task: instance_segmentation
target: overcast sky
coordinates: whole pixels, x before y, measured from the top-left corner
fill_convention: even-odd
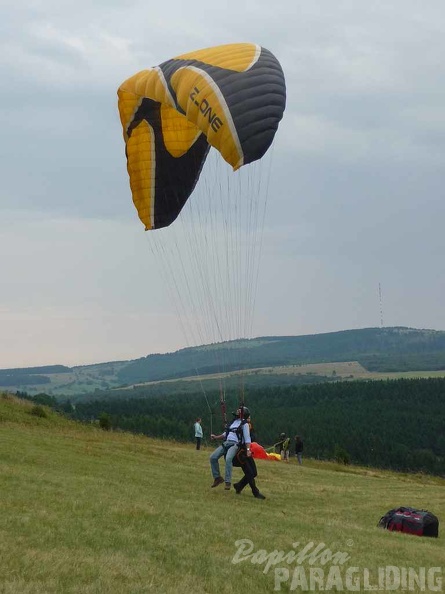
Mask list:
[[[445,330],[444,197],[445,131],[445,3],[441,0],[279,0],[229,0],[225,3],[121,1],[51,0],[3,0],[0,10],[1,150],[0,228],[0,368],[55,364],[77,365],[141,357],[151,353],[173,351],[187,345],[155,269],[143,227],[132,205],[116,98],[117,86],[132,74],[188,51],[236,41],[256,42],[272,51],[282,64],[287,84],[287,108],[274,143],[253,336],[311,334],[384,325]]]

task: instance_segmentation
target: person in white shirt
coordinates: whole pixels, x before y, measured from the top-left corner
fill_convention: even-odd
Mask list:
[[[243,472],[243,476],[240,481],[234,484],[233,486],[237,495],[240,495],[246,485],[250,485],[253,497],[263,500],[267,498],[260,492],[255,480],[257,476],[257,469],[254,457],[254,450],[252,456],[248,457],[244,444],[241,444],[233,462],[234,466],[240,466]],[[247,420],[249,427],[251,438],[254,440],[250,416]]]
[[[237,411],[235,419],[227,426],[225,431],[219,435],[211,434],[211,440],[223,439],[223,443],[217,447],[210,457],[210,462],[211,470],[214,481],[211,487],[216,487],[223,482],[225,483],[225,490],[230,490],[233,464],[233,459],[237,452],[240,443],[243,442],[246,448],[247,456],[251,457],[251,448],[250,450],[251,440],[249,426],[247,420],[251,414],[246,407],[240,407]],[[220,476],[219,459],[225,455],[225,474],[224,479]]]

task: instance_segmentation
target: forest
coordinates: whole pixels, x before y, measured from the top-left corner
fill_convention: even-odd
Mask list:
[[[293,437],[297,434],[303,437],[306,457],[327,460],[337,459],[342,462],[405,471],[445,475],[445,378],[316,383],[315,384],[247,389],[244,395],[244,402],[251,412],[257,441],[266,447],[274,445],[282,431]],[[145,398],[100,399],[72,404],[68,401],[61,403],[50,397],[43,397],[42,403],[55,406],[74,419],[91,422],[107,421],[103,427],[144,434],[150,436],[191,442],[193,438],[193,424],[197,417],[201,417],[207,442],[211,432],[220,432],[223,425],[219,393],[201,393],[187,395],[153,396]],[[235,389],[225,394],[228,420],[239,403],[239,395]]]

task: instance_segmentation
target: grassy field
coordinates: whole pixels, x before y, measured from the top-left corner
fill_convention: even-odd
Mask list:
[[[138,593],[248,594],[281,591],[318,591],[321,584],[327,591],[365,591],[378,588],[380,571],[382,591],[403,591],[396,575],[406,582],[405,591],[443,591],[441,582],[445,555],[442,534],[437,540],[378,530],[376,524],[385,511],[401,504],[428,509],[443,519],[445,515],[445,479],[394,473],[306,460],[301,467],[294,463],[258,461],[259,485],[267,500],[255,500],[247,490],[239,496],[232,490],[210,489],[209,448],[197,452],[193,446],[159,441],[123,433],[108,433],[91,426],[80,425],[11,397],[0,396],[0,588],[1,594]],[[423,570],[428,577],[422,590]],[[279,560],[277,550],[288,556]]]
[[[327,377],[335,375],[339,379],[387,379],[445,377],[445,370],[429,371],[387,372],[371,372],[367,370],[360,364],[356,361],[344,362],[318,363],[311,364],[268,367],[201,376],[195,376],[188,378],[181,378],[185,381],[191,381],[211,379],[222,377],[255,375],[259,373],[263,375],[318,375],[322,377]],[[162,382],[147,382],[144,384],[135,384],[140,385],[154,384]],[[178,380],[163,380],[172,382]]]

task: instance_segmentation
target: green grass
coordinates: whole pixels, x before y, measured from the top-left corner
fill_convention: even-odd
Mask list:
[[[94,427],[73,423],[48,410],[46,418],[31,414],[32,404],[0,396],[0,592],[7,594],[123,593],[134,594],[143,592],[208,594],[261,593],[274,592],[274,567],[264,574],[265,564],[251,563],[252,559],[232,564],[238,538],[251,539],[255,550],[291,552],[293,542],[300,542],[299,551],[305,546],[325,544],[333,553],[344,552],[351,557],[340,570],[350,567],[369,568],[372,577],[379,567],[393,565],[401,568],[442,567],[444,557],[443,537],[432,539],[392,533],[375,528],[380,516],[393,506],[406,505],[429,509],[440,517],[445,517],[445,479],[403,474],[304,460],[304,464],[258,461],[259,485],[267,500],[255,500],[247,490],[238,496],[221,488],[209,489],[212,481],[208,460],[211,449],[196,451],[194,446],[156,440],[124,433],[106,433]],[[301,564],[309,577],[309,558]],[[329,572],[330,563],[323,567],[318,561],[313,565]],[[281,591],[289,591],[290,582],[281,586]],[[282,561],[276,567],[289,567]],[[292,575],[296,562],[289,566]]]

